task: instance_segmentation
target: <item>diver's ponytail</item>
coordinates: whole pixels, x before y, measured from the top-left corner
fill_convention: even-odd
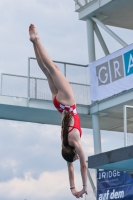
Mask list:
[[[72,119],[72,115],[68,112],[65,112],[64,115],[64,117],[62,121],[62,128],[63,136],[62,134],[63,140],[62,151],[62,155],[65,160],[69,162],[73,162],[73,159],[75,155],[74,151],[74,147],[70,146],[68,142],[68,133],[70,124]]]
[[[69,112],[65,112],[64,115],[64,117],[62,121],[62,125],[63,139],[63,144],[64,146],[68,146],[69,145],[68,142],[68,132],[71,120],[72,120],[72,116]]]

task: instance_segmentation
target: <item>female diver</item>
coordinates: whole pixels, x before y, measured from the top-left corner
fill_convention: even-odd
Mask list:
[[[62,148],[62,154],[63,158],[67,161],[68,170],[70,186],[70,189],[73,195],[77,198],[83,197],[83,194],[86,193],[87,195],[87,169],[85,156],[82,148],[80,138],[82,134],[82,132],[80,126],[80,119],[78,114],[77,113],[76,109],[76,105],[73,92],[71,87],[68,81],[64,75],[63,75],[59,69],[51,59],[47,52],[43,46],[40,39],[35,26],[32,23],[29,28],[30,41],[34,44],[33,45],[37,61],[39,66],[46,76],[49,84],[50,89],[52,94],[53,104],[62,115],[62,126],[61,130]],[[72,162],[78,159],[79,157],[80,163],[80,167],[82,180],[83,184],[83,188],[81,191],[77,191],[75,187],[74,178],[74,168]]]

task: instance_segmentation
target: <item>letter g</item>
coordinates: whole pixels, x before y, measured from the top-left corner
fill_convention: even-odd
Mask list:
[[[98,75],[98,77],[101,82],[102,83],[106,83],[108,79],[108,73],[106,73],[104,74],[105,78],[106,79],[102,80],[103,77],[101,76],[102,70],[105,70],[105,72],[107,68],[103,66],[103,67],[100,68]]]

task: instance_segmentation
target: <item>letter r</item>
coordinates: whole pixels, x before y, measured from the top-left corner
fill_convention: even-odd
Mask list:
[[[117,78],[117,73],[120,77],[121,75],[119,71],[120,65],[118,61],[114,61],[113,64],[114,64],[114,68],[115,78]]]

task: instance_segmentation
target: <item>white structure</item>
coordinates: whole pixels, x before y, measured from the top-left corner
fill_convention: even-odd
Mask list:
[[[105,25],[108,25],[125,28],[129,29],[133,29],[132,19],[130,20],[133,16],[132,8],[133,6],[133,1],[129,0],[114,0],[116,1],[110,0],[74,0],[76,4],[75,8],[79,15],[79,20],[86,21],[87,28],[88,46],[88,50],[89,64],[96,60],[95,49],[94,32],[95,32],[103,50],[105,54],[105,56],[109,55],[109,51],[105,42],[102,36],[98,27],[99,26],[102,28],[111,36],[124,47],[128,45],[122,39]],[[123,132],[123,105],[127,104],[128,105],[133,105],[133,96],[129,96],[133,91],[131,88],[131,90],[106,99],[94,103],[90,105],[90,111],[92,118],[93,129],[94,145],[94,150],[96,154],[101,152],[101,144],[100,129],[102,129],[101,124],[101,120],[100,115],[103,119],[105,117],[106,130],[110,130],[119,131]],[[112,123],[109,122],[109,117],[114,117],[116,122],[114,123],[110,120]]]
[[[129,46],[117,35],[110,29],[105,25],[109,25],[129,29],[133,29],[133,24],[131,19],[133,18],[133,14],[132,10],[133,6],[133,1],[129,0],[78,0],[74,0],[76,3],[75,9],[79,16],[79,20],[86,21],[87,30],[88,48],[88,56],[91,70],[90,71],[90,77],[92,71],[92,79],[90,87],[92,83],[94,87],[92,88],[94,96],[91,98],[95,97],[95,101],[89,106],[90,110],[90,114],[92,117],[93,134],[94,144],[94,153],[99,155],[94,156],[94,164],[93,166],[91,156],[88,160],[89,166],[92,168],[109,169],[104,164],[99,167],[98,161],[101,161],[102,156],[100,153],[102,152],[101,143],[101,139],[100,130],[103,130],[103,123],[104,125],[104,130],[109,130],[118,131],[123,132],[125,128],[125,146],[126,144],[126,134],[128,123],[128,116],[126,116],[126,106],[125,108],[124,121],[123,118],[123,106],[128,105],[133,106],[133,91],[132,86],[127,87],[123,93],[123,89],[119,91],[122,91],[115,94],[114,94],[109,91],[108,95],[104,93],[106,92],[104,87],[105,83],[101,84],[98,84],[98,76],[97,71],[102,69],[107,72],[107,69],[104,64],[107,64],[109,72],[104,73],[105,80],[111,71],[111,67],[109,61],[105,60],[101,69],[101,63],[96,64],[96,57],[94,35],[94,31],[105,54],[108,58],[110,53],[106,44],[98,27],[99,26],[111,36],[116,40],[116,42],[120,43],[123,48]],[[121,77],[121,75],[118,70],[119,66],[117,59],[117,63],[114,67]],[[102,98],[101,93],[98,94],[101,90],[105,96],[105,99],[101,100]],[[133,134],[133,124],[130,120],[130,125]],[[125,170],[129,168],[127,163],[123,167]],[[120,169],[117,165],[114,164],[114,169]],[[133,75],[133,69],[131,75],[128,79],[132,79]],[[90,183],[93,182],[90,176],[88,176]],[[133,53],[130,56],[131,61],[133,61]],[[95,187],[91,184],[91,185],[93,190],[95,194]],[[119,156],[115,156],[117,163],[117,158],[119,161]],[[124,59],[121,55],[121,64]],[[109,157],[106,153],[105,158]],[[133,63],[131,63],[131,68],[133,65]],[[101,95],[101,98],[99,98],[99,94]],[[124,76],[124,70],[123,72],[123,78]],[[98,90],[96,91],[96,85]],[[105,88],[108,90],[108,86]],[[126,159],[124,157],[120,159]],[[112,169],[112,166],[108,166]],[[112,54],[110,57],[112,58]],[[95,68],[93,71],[93,67]],[[90,166],[92,163],[92,167]],[[126,149],[125,152],[126,155]]]

